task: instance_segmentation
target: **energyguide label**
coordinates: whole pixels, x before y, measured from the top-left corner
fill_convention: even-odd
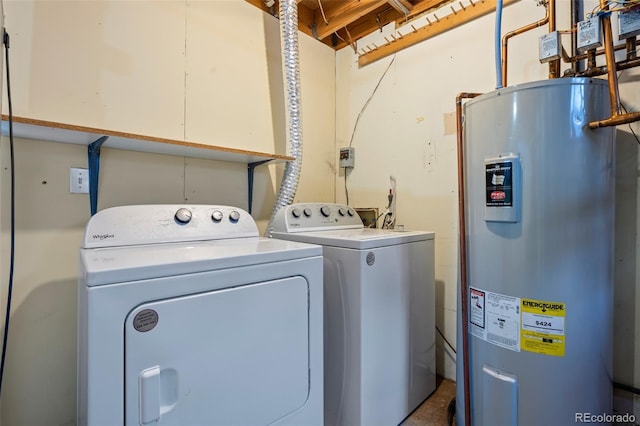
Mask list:
[[[565,319],[566,307],[565,303],[522,298],[491,292],[479,288],[469,287],[469,330],[472,335],[489,343],[514,351],[526,351],[553,356],[564,356],[565,350]]]

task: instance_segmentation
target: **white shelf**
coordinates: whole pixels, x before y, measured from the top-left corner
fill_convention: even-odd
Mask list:
[[[15,137],[66,143],[79,144],[87,146],[102,136],[108,136],[108,140],[104,143],[103,147],[145,152],[191,157],[248,164],[266,161],[275,162],[293,161],[294,157],[203,144],[114,131],[19,117],[13,117],[13,132]],[[9,131],[8,116],[2,115],[2,134],[8,135]]]

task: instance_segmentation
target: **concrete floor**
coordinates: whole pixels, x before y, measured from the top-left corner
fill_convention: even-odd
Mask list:
[[[438,377],[436,384],[436,391],[405,420],[401,424],[401,426],[448,426],[447,410],[451,400],[455,397],[456,389],[455,382]]]

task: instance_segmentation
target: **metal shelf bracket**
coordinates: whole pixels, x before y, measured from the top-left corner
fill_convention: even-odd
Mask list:
[[[248,211],[250,215],[252,212],[253,190],[254,174],[255,168],[269,162],[273,160],[264,160],[262,161],[253,162],[247,164],[248,172]]]
[[[101,146],[108,140],[108,136],[103,136],[88,145],[88,160],[89,182],[90,209],[92,217],[97,212],[98,192],[100,158]]]

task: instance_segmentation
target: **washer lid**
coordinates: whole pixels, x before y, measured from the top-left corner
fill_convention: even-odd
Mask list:
[[[322,250],[320,246],[258,237],[221,240],[201,241],[87,249],[80,249],[80,280],[84,285],[93,286],[155,278],[166,277],[209,271],[321,256]]]
[[[276,232],[272,234],[274,238],[280,238],[292,241],[304,242],[326,246],[331,246],[356,249],[370,249],[374,248],[401,244],[418,241],[434,240],[434,232],[416,231],[403,231],[384,229],[360,228],[362,229],[351,229],[309,232],[284,233]]]

